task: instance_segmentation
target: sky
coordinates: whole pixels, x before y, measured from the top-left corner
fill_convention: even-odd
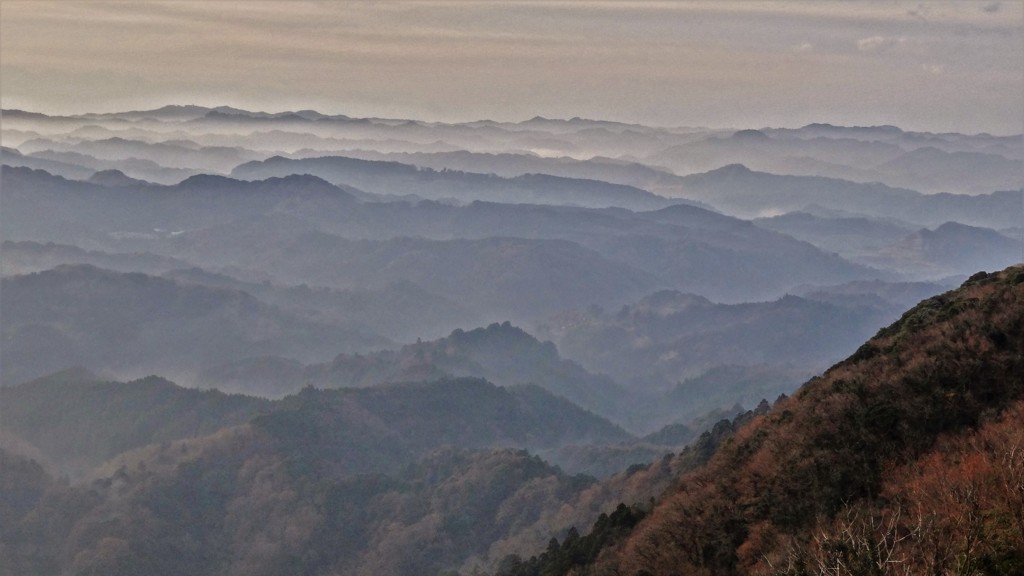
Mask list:
[[[854,1],[524,2],[227,2],[110,2],[30,0],[0,0],[0,99],[3,107],[62,114],[156,108],[168,104],[230,105],[253,110],[311,109],[360,117],[390,117],[452,122],[488,119],[517,122],[537,115],[554,118],[586,117],[661,126],[793,127],[815,122],[854,125],[891,124],[913,130],[1006,134],[1024,133],[1024,0],[943,2]]]

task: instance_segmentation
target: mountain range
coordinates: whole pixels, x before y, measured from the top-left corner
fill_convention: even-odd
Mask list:
[[[228,575],[541,576],[1016,574],[1024,571],[1020,462],[1024,293],[1021,179],[1024,143],[1019,136],[914,132],[894,126],[661,127],[583,118],[448,123],[295,110],[260,112],[229,106],[170,105],[159,109],[59,116],[4,109],[0,156],[0,574]]]
[[[503,575],[599,570],[659,573],[680,568],[745,574],[770,564],[790,573],[802,565],[840,560],[866,566],[873,559],[871,544],[905,533],[887,549],[903,565],[952,569],[966,561],[1011,573],[1024,562],[1012,513],[1019,494],[1001,487],[1013,486],[1019,437],[1022,296],[1024,272],[1019,266],[999,273],[973,275],[960,289],[925,300],[796,394],[719,424],[684,451],[604,480],[568,476],[525,452],[487,445],[556,442],[590,432],[613,440],[625,434],[532,388],[505,390],[479,380],[451,380],[339,391],[307,389],[272,406],[264,405],[248,423],[130,451],[102,466],[91,484],[69,486],[52,480],[40,466],[5,448],[5,513],[0,530],[5,570],[171,574],[186,566],[194,575],[238,570],[260,574],[309,573],[402,574],[487,568]],[[127,384],[88,384],[88,374],[76,372],[3,390],[5,406],[46,412],[107,410],[104,396],[136,399],[166,393],[207,406],[201,415],[233,401],[236,410],[253,410],[244,398],[183,391],[155,378]],[[39,427],[39,417],[15,419],[35,426],[16,430],[41,444],[43,433],[53,450],[62,429]],[[88,418],[77,421],[111,431],[131,422]],[[56,404],[27,398],[53,398],[47,387],[79,391]],[[475,446],[433,450],[438,442]],[[935,547],[950,551],[940,556],[926,553]]]

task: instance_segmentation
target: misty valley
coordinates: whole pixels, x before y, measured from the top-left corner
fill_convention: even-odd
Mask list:
[[[266,113],[222,106],[171,105],[151,110],[65,115],[3,109],[0,163],[0,575],[235,575],[498,576],[726,574],[1024,574],[1024,206],[1024,137],[814,123],[798,128],[670,128],[583,118],[449,123],[325,114],[311,110]]]

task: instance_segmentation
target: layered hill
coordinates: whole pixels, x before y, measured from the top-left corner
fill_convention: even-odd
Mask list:
[[[902,270],[906,273],[923,277],[929,276],[938,277],[959,273],[976,268],[997,269],[1016,263],[1024,262],[1024,242],[1007,236],[993,230],[969,226],[948,221],[932,230],[922,229],[880,249],[862,260],[876,266]]]
[[[304,319],[263,303],[247,293],[235,290],[182,284],[167,279],[136,273],[118,273],[86,265],[64,265],[48,271],[3,278],[0,312],[3,318],[4,359],[2,377],[4,385],[16,384],[55,371],[78,365],[109,373],[142,375],[162,372],[187,375],[202,366],[260,354],[283,354],[310,361],[332,357],[340,351],[364,351],[389,345],[388,339],[346,325]]]
[[[450,332],[450,327],[478,324],[478,315],[454,300],[431,292],[407,280],[401,280],[369,289],[334,289],[304,285],[284,286],[266,281],[256,282],[243,281],[224,274],[214,273],[195,267],[170,270],[163,275],[182,284],[192,284],[240,290],[253,295],[262,301],[311,320],[327,321],[362,327],[399,342],[413,341],[418,338],[432,338]]]
[[[772,217],[754,219],[755,224],[761,227],[788,235],[813,244],[824,250],[841,254],[845,257],[858,256],[867,251],[876,250],[888,244],[899,241],[915,231],[915,227],[907,223],[885,219],[850,216],[826,217],[805,212],[790,212]]]
[[[602,208],[614,206],[637,210],[657,209],[680,201],[674,201],[631,186],[600,181],[570,178],[541,174],[525,174],[509,178],[492,175],[443,169],[439,171],[391,161],[365,160],[340,156],[302,159],[290,159],[278,156],[264,160],[242,164],[230,172],[232,176],[249,179],[263,179],[294,174],[311,174],[336,184],[352,186],[374,193],[392,195],[413,194],[435,200],[452,199],[467,202],[478,200],[511,203],[571,205]]]
[[[463,378],[387,384],[360,389],[320,390],[307,387],[297,394],[273,401],[257,397],[186,388],[155,376],[128,382],[106,381],[83,369],[71,369],[16,386],[0,388],[5,414],[0,430],[9,446],[37,457],[52,470],[81,479],[118,455],[143,447],[210,435],[220,430],[252,422],[256,427],[274,432],[296,459],[328,463],[336,474],[395,473],[405,465],[443,445],[464,448],[512,447],[548,450],[579,443],[609,444],[633,440],[629,434],[607,421],[534,385],[499,387],[481,379]]]
[[[125,415],[105,423],[89,417],[125,403],[156,408],[129,414],[163,431],[153,437],[164,441],[128,452],[106,464],[96,481],[70,486],[52,481],[36,465],[8,451],[0,451],[3,462],[19,473],[6,475],[0,533],[5,552],[0,558],[0,570],[29,573],[76,572],[175,574],[186,568],[190,574],[323,572],[409,574],[457,568],[474,556],[489,557],[493,546],[519,550],[523,542],[536,544],[564,501],[577,499],[595,485],[592,478],[570,476],[513,446],[555,447],[583,438],[612,443],[630,438],[620,429],[535,387],[499,388],[481,380],[463,379],[335,391],[307,390],[277,403],[260,402],[260,412],[246,424],[229,426],[207,436],[182,435],[165,416],[174,411],[210,413],[212,409],[254,400],[179,389],[154,378],[125,384],[81,382],[69,376],[22,385],[5,398],[5,410],[13,410],[23,441],[49,453],[76,440],[53,441],[61,435],[89,436],[108,449],[126,438],[113,435],[143,429]],[[37,400],[54,385],[67,387],[68,400],[48,405]],[[49,427],[27,425],[28,415],[52,423]],[[590,491],[588,499],[607,506],[606,496]]]
[[[199,175],[174,186],[106,186],[71,181],[23,168],[5,168],[2,173],[4,187],[3,236],[9,240],[63,243],[106,252],[147,252],[181,259],[202,267],[246,266],[249,278],[278,279],[284,274],[283,282],[333,285],[346,270],[338,260],[346,252],[356,251],[363,260],[394,256],[403,266],[375,267],[373,275],[386,281],[402,278],[445,297],[449,294],[417,281],[418,273],[444,272],[443,277],[464,276],[448,288],[471,291],[478,301],[488,289],[470,290],[465,275],[500,264],[519,273],[533,289],[501,294],[516,299],[531,293],[539,299],[569,299],[563,289],[572,286],[576,303],[601,303],[602,295],[591,296],[585,286],[557,281],[548,290],[529,267],[558,279],[559,269],[576,268],[575,276],[590,276],[595,289],[672,287],[730,301],[779,296],[792,285],[814,281],[837,282],[878,277],[879,272],[826,253],[810,245],[733,218],[692,206],[673,206],[652,212],[476,202],[462,208],[434,202],[368,202],[361,191],[336,187],[313,176],[303,175],[253,182]],[[388,245],[344,244],[338,239],[390,241]],[[453,270],[443,260],[461,257],[464,270]],[[619,290],[614,299],[637,297]],[[507,237],[528,247],[509,247]],[[417,263],[430,261],[427,270],[420,270]],[[496,280],[476,277],[485,286]],[[332,252],[327,260],[320,261],[324,250]]]
[[[294,391],[308,384],[322,388],[368,387],[385,382],[419,381],[446,377],[470,377],[483,378],[502,386],[533,384],[619,422],[630,414],[627,391],[607,377],[589,373],[576,363],[561,358],[553,343],[539,341],[521,329],[506,322],[466,331],[458,329],[445,338],[406,345],[400,349],[361,354],[341,354],[331,362],[306,365],[280,358],[254,358],[208,368],[199,376],[204,384],[224,389],[265,393]]]
[[[797,129],[779,129],[741,130],[728,134],[711,134],[680,144],[673,145],[645,158],[648,163],[671,168],[680,174],[701,172],[733,163],[741,163],[755,170],[797,176],[814,176],[840,179],[861,183],[880,182],[892,187],[904,187],[930,193],[986,193],[995,190],[1015,190],[1021,186],[1020,164],[1022,151],[1019,137],[994,137],[987,134],[969,135],[950,133],[941,134],[904,131],[895,126],[835,126],[827,124],[811,124]]]
[[[217,270],[226,270],[253,279],[269,279],[280,284],[305,284],[341,289],[378,289],[400,282],[410,282],[438,296],[455,301],[488,320],[521,320],[571,307],[574,302],[617,303],[657,286],[658,279],[628,264],[608,258],[594,250],[566,240],[505,237],[441,240],[403,237],[380,240],[356,240],[312,230],[301,222],[284,218],[268,218],[242,222],[183,234],[162,245],[166,253]]]
[[[337,391],[306,389],[246,423],[206,436],[138,449],[110,462],[101,481],[74,487],[51,482],[37,465],[7,452],[0,455],[12,469],[0,532],[4,539],[3,569],[25,572],[245,574],[416,574],[490,567],[502,574],[629,573],[820,573],[819,566],[870,566],[881,548],[914,573],[982,567],[990,573],[1015,575],[1024,564],[1016,515],[1020,495],[1011,488],[1019,481],[1019,422],[1024,386],[1024,271],[1018,267],[1000,273],[975,275],[959,289],[922,302],[821,377],[811,380],[794,396],[714,427],[689,450],[601,482],[566,475],[521,451],[492,449],[513,444],[554,445],[589,431],[613,439],[622,433],[567,409],[537,388],[503,390],[479,380],[454,380]],[[615,506],[617,502],[644,502],[662,491],[654,505]],[[475,448],[433,451],[441,444]],[[594,525],[590,534],[569,528]],[[523,560],[531,545],[538,557]]]
[[[185,389],[156,376],[130,382],[106,381],[83,369],[72,369],[19,385],[0,388],[0,404],[4,405],[0,430],[9,441],[16,439],[21,446],[30,446],[33,454],[41,458],[50,470],[78,478],[85,476],[102,463],[126,451],[148,445],[207,435],[223,428],[243,424],[271,406],[269,401],[251,396],[229,395],[213,390]]]
[[[925,194],[908,189],[891,187],[878,183],[859,183],[835,178],[783,175],[752,170],[741,164],[731,164],[711,171],[684,177],[687,197],[707,203],[730,214],[742,217],[759,217],[804,210],[811,205],[876,217],[895,218],[923,226],[938,226],[948,221],[997,229],[1017,225],[1020,214],[1020,191],[1010,189],[971,196],[945,193]]]
[[[685,378],[698,376],[709,369],[722,365],[753,366],[768,364],[779,366],[798,366],[814,372],[847,355],[884,323],[891,312],[888,306],[866,306],[859,303],[822,302],[790,295],[768,303],[720,304],[699,296],[673,291],[659,291],[612,312],[593,308],[551,317],[542,336],[552,339],[563,353],[589,369],[605,373],[633,387],[665,390]]]
[[[94,250],[85,250],[76,246],[50,242],[44,243],[29,241],[4,241],[0,247],[3,253],[3,258],[0,262],[0,273],[5,276],[11,276],[43,271],[65,264],[85,264],[120,272],[140,272],[154,275],[186,267],[187,263],[181,260],[144,253],[112,253]]]

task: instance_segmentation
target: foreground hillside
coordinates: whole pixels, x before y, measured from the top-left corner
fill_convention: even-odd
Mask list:
[[[1020,449],[1024,397],[1024,268],[1017,267],[995,274],[978,273],[957,290],[924,301],[840,363],[740,431],[705,466],[681,478],[625,541],[605,550],[597,561],[578,574],[1018,574],[1024,572],[1024,454]],[[538,561],[504,573],[533,574]],[[565,573],[566,563],[542,573]]]

